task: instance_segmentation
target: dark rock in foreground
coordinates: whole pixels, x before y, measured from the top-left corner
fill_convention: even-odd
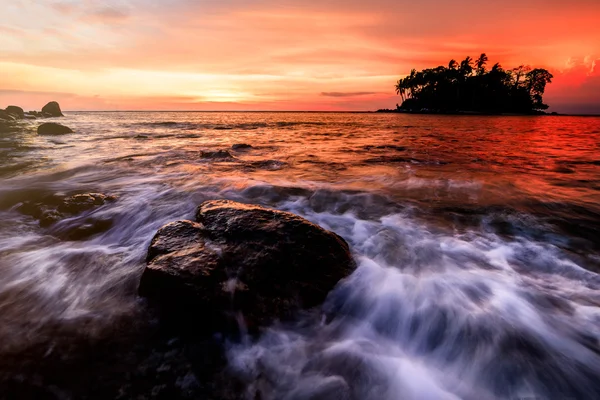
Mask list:
[[[59,117],[63,116],[62,112],[59,105],[56,101],[52,101],[48,103],[42,108],[41,112],[49,115],[52,117]]]
[[[225,200],[206,201],[197,209],[196,222],[184,220],[164,225],[155,235],[148,250],[147,265],[140,282],[139,293],[170,309],[170,315],[179,313],[190,316],[206,329],[223,329],[241,313],[247,326],[252,330],[276,319],[288,319],[300,308],[308,308],[320,305],[339,280],[349,275],[355,266],[347,243],[340,237],[294,214]]]
[[[54,123],[43,123],[38,127],[37,131],[39,135],[59,135],[72,133],[74,132],[70,128],[60,124]]]

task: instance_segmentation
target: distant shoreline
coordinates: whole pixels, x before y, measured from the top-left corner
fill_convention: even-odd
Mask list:
[[[450,112],[434,111],[424,110],[418,111],[395,109],[380,109],[375,112],[380,113],[388,113],[411,114],[417,114],[424,115],[422,114],[433,115],[462,115],[471,116],[469,115],[478,116],[554,116],[565,115],[554,112],[549,113],[547,112],[541,111],[526,113],[511,113],[491,112],[469,111],[454,111]]]

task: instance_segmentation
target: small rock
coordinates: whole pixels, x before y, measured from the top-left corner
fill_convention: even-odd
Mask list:
[[[47,114],[51,117],[59,117],[63,116],[62,112],[59,105],[56,101],[54,101],[47,103],[41,110],[43,114]]]
[[[24,113],[23,109],[17,106],[8,106],[5,110],[5,112],[14,116],[18,119],[23,119],[24,117]]]
[[[38,127],[37,131],[39,135],[59,135],[73,133],[73,131],[68,127],[55,123],[43,123]]]
[[[233,144],[231,147],[231,149],[236,150],[247,150],[252,148],[254,147],[248,144],[241,143],[239,144]]]
[[[114,196],[109,196],[99,193],[87,193],[85,194],[77,194],[67,198],[63,202],[58,208],[58,211],[67,213],[76,214],[93,208],[97,206],[105,204],[106,201],[113,201],[117,198]]]
[[[39,217],[39,221],[40,227],[48,227],[52,225],[60,220],[64,218],[64,215],[55,210],[48,210],[43,212],[41,216]]]
[[[224,150],[219,150],[217,151],[201,151],[200,156],[205,159],[226,160],[231,160],[235,159],[232,154],[228,152],[230,151]]]
[[[0,120],[9,121],[13,121],[17,118],[15,116],[9,113],[4,110],[0,110]]]
[[[273,171],[282,169],[287,165],[285,162],[277,160],[262,160],[260,161],[256,161],[250,162],[245,166],[249,169],[261,169]]]

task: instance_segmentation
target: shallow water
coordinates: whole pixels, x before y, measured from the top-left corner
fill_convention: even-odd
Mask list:
[[[26,121],[15,131],[0,133],[0,380],[17,393],[27,384],[50,398],[191,398],[209,396],[211,389],[202,382],[202,351],[172,333],[157,333],[153,318],[136,294],[148,242],[162,223],[192,217],[195,207],[205,199],[224,198],[292,211],[342,235],[350,244],[358,264],[357,270],[331,293],[324,309],[326,317],[313,310],[292,324],[274,325],[257,339],[226,343],[230,370],[243,382],[246,397],[268,399],[431,399],[600,398],[600,118],[564,117],[478,117],[313,113],[71,113],[60,121],[78,133],[54,138],[35,135],[36,121]],[[95,192],[118,196],[117,200],[71,216],[48,228],[41,228],[35,219],[18,211],[23,201],[47,202],[53,197]],[[89,237],[65,237],[62,233],[91,220],[110,221],[109,228]],[[239,142],[252,145],[250,149],[230,149]]]

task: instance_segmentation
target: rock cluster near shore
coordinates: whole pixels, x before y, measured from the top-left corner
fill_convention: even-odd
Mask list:
[[[183,220],[169,223],[158,230],[148,249],[147,264],[140,282],[139,293],[167,311],[170,316],[179,315],[194,320],[206,330],[226,330],[236,325],[240,318],[251,331],[278,319],[289,319],[297,310],[320,305],[339,280],[349,275],[355,266],[348,244],[341,237],[291,213],[224,200],[206,201],[197,208],[196,221]]]
[[[0,120],[12,121],[16,120],[25,119],[50,118],[55,117],[60,117],[64,116],[62,113],[59,103],[55,101],[51,101],[42,108],[41,112],[33,111],[25,112],[21,107],[10,105],[4,110],[0,109]]]
[[[9,126],[15,125],[12,123],[21,120],[27,120],[43,118],[63,117],[63,115],[59,104],[55,101],[51,101],[42,108],[41,112],[33,111],[25,112],[21,107],[10,105],[4,109],[0,109],[0,122]],[[56,123],[42,123],[37,130],[38,134],[43,135],[59,135],[73,133],[73,130],[63,125]]]

